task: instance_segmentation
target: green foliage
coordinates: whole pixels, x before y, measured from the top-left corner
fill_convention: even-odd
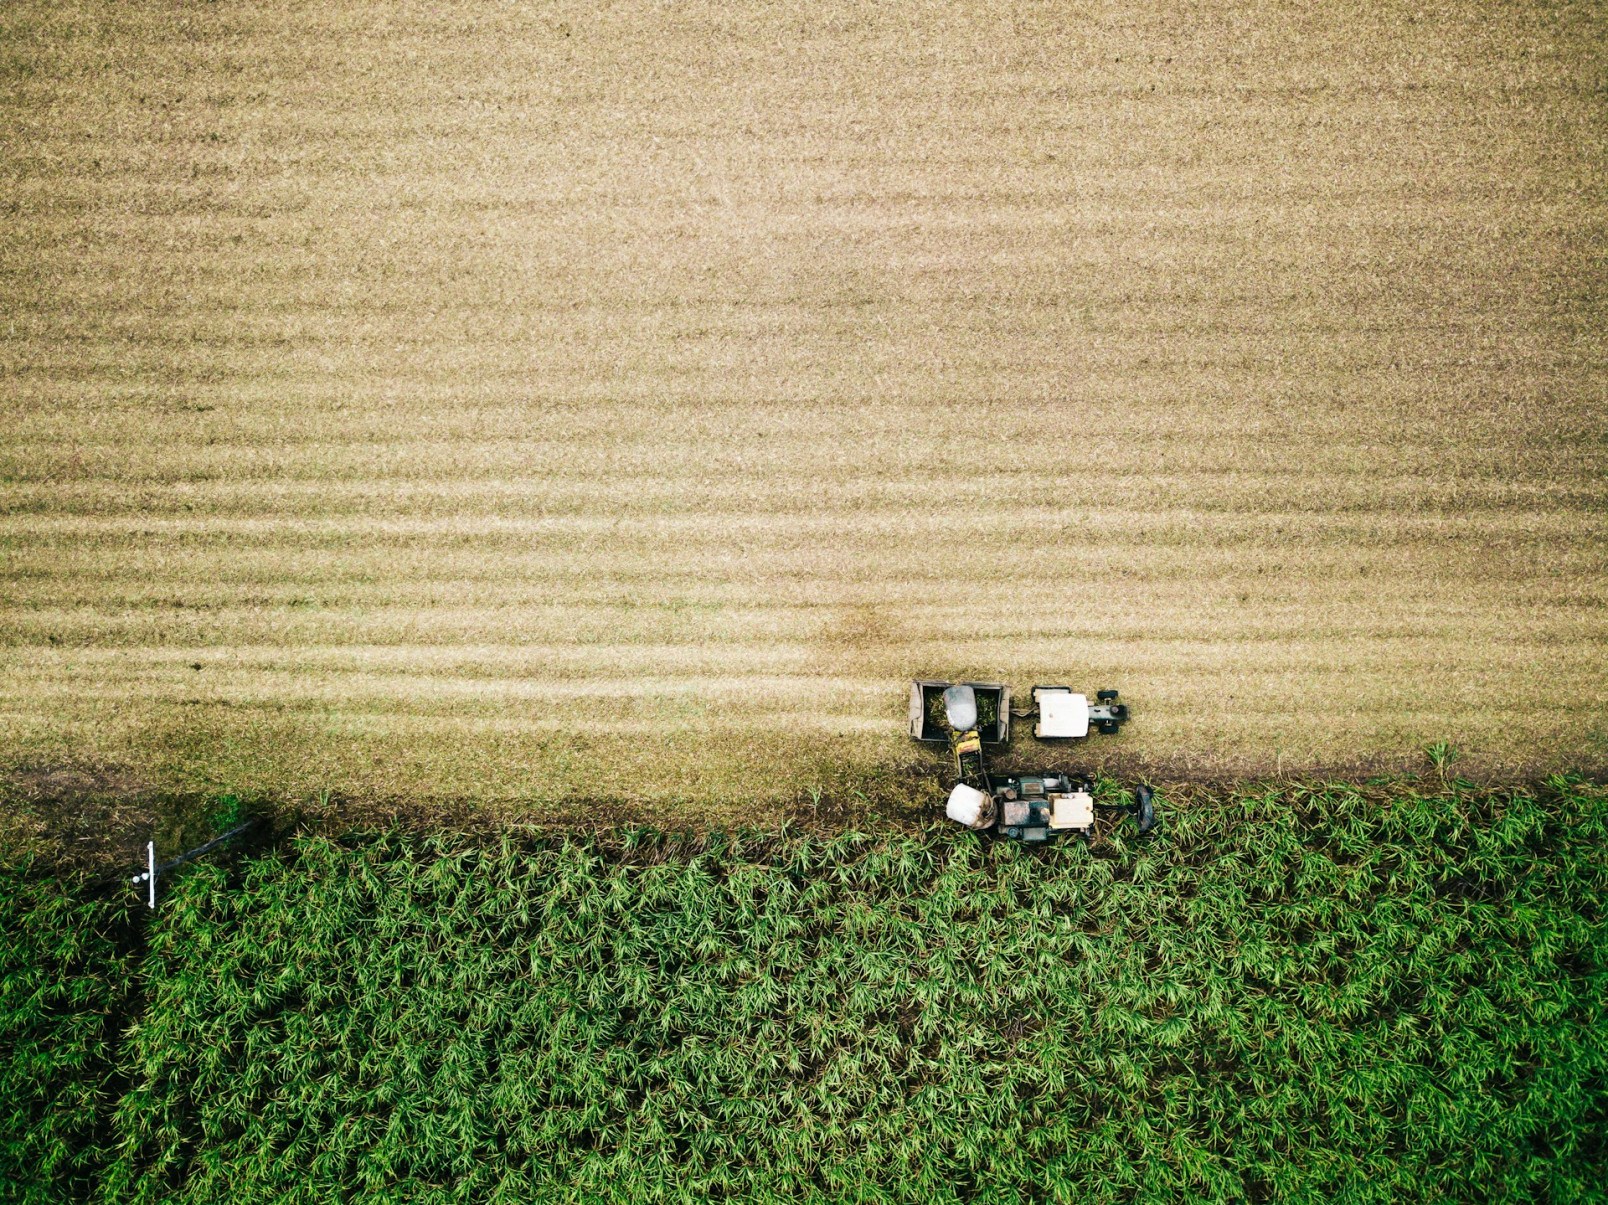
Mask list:
[[[1557,778],[1542,792],[1371,797],[1351,788],[1292,788],[1170,811],[1158,834],[1031,850],[959,834],[674,838],[647,831],[489,846],[457,838],[308,839],[245,866],[240,882],[209,866],[172,880],[143,961],[145,1012],[119,1052],[127,1087],[117,1101],[100,1196],[109,1201],[630,1201],[731,1199],[841,1201],[1600,1200],[1608,1109],[1608,987],[1603,922],[1608,801],[1600,788]],[[73,918],[63,909],[34,924],[39,933]]]
[[[1444,740],[1439,740],[1426,747],[1424,751],[1434,768],[1443,775],[1460,756],[1459,752],[1448,742]]]
[[[125,908],[102,900],[81,898],[56,880],[32,877],[30,866],[0,866],[0,1200],[31,1203],[81,1198],[90,1191],[95,1175],[108,1156],[103,1135],[118,1083],[114,1065],[117,1038],[134,989],[134,960],[129,952]]]
[[[225,832],[243,823],[248,817],[248,808],[236,794],[224,794],[217,799],[212,819],[213,826],[219,832]]]

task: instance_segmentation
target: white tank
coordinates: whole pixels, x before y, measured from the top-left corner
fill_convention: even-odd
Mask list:
[[[986,828],[993,820],[992,799],[984,792],[963,783],[957,785],[951,792],[946,805],[946,817],[970,828]]]

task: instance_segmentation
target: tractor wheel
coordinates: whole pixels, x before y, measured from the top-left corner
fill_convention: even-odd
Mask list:
[[[1155,825],[1155,814],[1153,802],[1153,792],[1151,788],[1141,785],[1135,792],[1136,800],[1135,815],[1138,832],[1142,834],[1150,831]]]
[[[1117,721],[1109,719],[1103,719],[1098,722],[1098,731],[1104,735],[1112,735],[1117,733],[1118,729]]]
[[[1097,690],[1097,701],[1106,702],[1114,700],[1119,697],[1119,691],[1110,689]]]

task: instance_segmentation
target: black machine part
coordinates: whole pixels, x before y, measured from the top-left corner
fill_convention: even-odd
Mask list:
[[[1150,832],[1156,825],[1156,816],[1153,798],[1154,794],[1153,789],[1147,785],[1141,785],[1134,789],[1135,801],[1130,805],[1104,804],[1095,804],[1096,810],[1110,812],[1119,812],[1134,815],[1137,831],[1141,834]]]
[[[1135,803],[1130,807],[1120,806],[1112,810],[1131,811],[1135,818],[1138,832],[1142,834],[1150,831],[1155,827],[1156,819],[1153,798],[1153,790],[1147,785],[1141,785],[1135,789]]]
[[[1093,812],[1115,812],[1133,814],[1139,834],[1149,833],[1156,825],[1153,789],[1146,784],[1135,788],[1133,804],[1114,804],[1088,803],[1094,785],[1092,781],[1066,775],[1050,774],[998,777],[993,784],[991,794],[996,806],[996,819],[993,829],[1000,837],[1032,844],[1044,843],[1065,832],[1093,833]],[[1081,797],[1089,811],[1082,814],[1076,800]]]
[[[995,780],[994,793],[998,808],[997,833],[1004,837],[1029,843],[1042,843],[1063,832],[1090,832],[1094,817],[1091,790],[1092,784],[1088,780],[1060,774],[1010,776]]]

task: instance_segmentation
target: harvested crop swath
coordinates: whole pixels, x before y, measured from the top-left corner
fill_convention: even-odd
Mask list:
[[[1087,754],[1126,774],[1135,762],[1212,777],[1401,767],[1437,738],[1509,781],[1608,765],[1608,430],[1602,126],[1608,43],[1604,4],[1304,5],[1248,0],[1123,5],[866,3],[522,5],[182,4],[10,0],[0,6],[0,472],[0,774],[93,761],[165,790],[473,799],[520,820],[568,815],[578,800],[630,801],[662,824],[735,824],[904,761],[903,684],[910,677],[1120,687],[1143,721]]]
[[[359,1191],[407,1201],[720,1199],[901,1200],[1583,1199],[1599,1189],[1608,1094],[1603,917],[1608,803],[1600,789],[1560,782],[1542,795],[1400,797],[1386,806],[1345,789],[1268,793],[1173,815],[1156,839],[1028,850],[952,836],[672,840],[652,833],[476,847],[456,838],[307,839],[229,879],[217,869],[193,872],[153,926],[145,969],[146,1015],[122,1055],[133,1084],[116,1109],[119,1147],[104,1188],[116,1201],[313,1200]]]

